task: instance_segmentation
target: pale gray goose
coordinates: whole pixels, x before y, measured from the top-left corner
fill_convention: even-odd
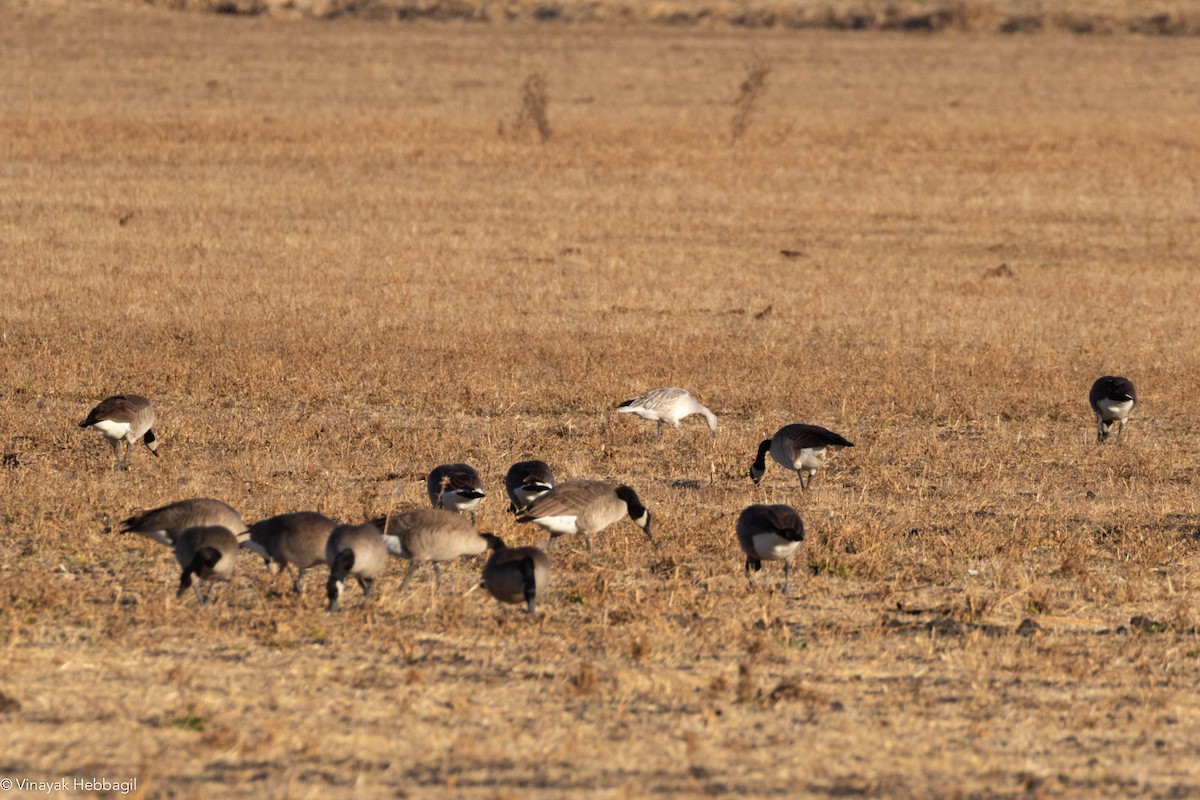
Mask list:
[[[693,414],[703,415],[711,433],[715,434],[718,426],[717,416],[686,390],[676,387],[669,387],[652,390],[631,400],[626,401],[617,407],[618,413],[631,413],[643,419],[656,422],[658,435],[661,438],[664,423],[672,425],[675,429],[679,429],[681,420]]]

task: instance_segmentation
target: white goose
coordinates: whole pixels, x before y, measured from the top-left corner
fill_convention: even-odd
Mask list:
[[[617,409],[618,413],[631,413],[643,419],[656,421],[659,438],[661,437],[664,423],[672,425],[675,429],[679,429],[681,420],[693,414],[699,414],[704,417],[711,433],[715,434],[718,426],[716,414],[700,403],[686,390],[676,387],[653,390],[619,405]]]

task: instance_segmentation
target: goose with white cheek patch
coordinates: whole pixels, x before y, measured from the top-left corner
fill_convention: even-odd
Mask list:
[[[229,582],[236,562],[239,544],[235,536],[227,529],[218,525],[212,526],[192,527],[182,532],[175,541],[173,547],[175,557],[182,569],[179,585],[176,596],[181,597],[189,587],[193,588],[199,604],[204,605],[208,602],[207,593],[202,593],[198,582],[193,584],[193,577],[209,581]]]
[[[1097,419],[1097,443],[1104,443],[1109,437],[1115,425],[1117,428],[1117,441],[1122,439],[1127,417],[1137,402],[1136,388],[1128,378],[1116,376],[1105,376],[1098,379],[1093,385],[1089,393],[1089,403]]]
[[[544,544],[548,546],[557,538],[564,535],[584,535],[588,551],[591,555],[591,538],[626,515],[639,526],[652,542],[651,515],[633,489],[626,485],[615,486],[604,481],[578,480],[559,484],[538,499],[518,518],[518,522],[533,522],[549,532],[551,539]]]
[[[514,463],[505,476],[505,488],[510,501],[509,511],[514,514],[524,510],[537,499],[552,489],[555,484],[554,474],[546,462],[539,460],[531,460]]]
[[[331,533],[326,544],[326,559],[331,572],[327,582],[328,611],[336,613],[339,609],[339,602],[347,578],[354,577],[362,589],[365,603],[369,601],[374,581],[386,568],[388,552],[379,530],[375,525],[369,523],[361,525],[338,525]]]
[[[631,413],[643,419],[656,422],[658,435],[661,439],[664,423],[669,424],[678,430],[682,419],[697,413],[703,416],[712,434],[716,433],[718,425],[716,414],[700,403],[686,390],[676,387],[653,390],[621,404],[617,408],[618,413]]]
[[[817,471],[825,466],[831,453],[854,444],[838,434],[816,425],[797,423],[784,426],[770,438],[761,442],[755,459],[750,469],[750,475],[755,484],[759,483],[765,471],[765,458],[768,452],[774,461],[785,468],[796,472],[800,481],[802,490],[808,489]]]
[[[442,509],[459,513],[469,513],[473,523],[476,508],[485,496],[482,479],[475,469],[464,463],[439,465],[427,475],[426,486],[431,505],[434,509]]]
[[[110,444],[118,468],[127,470],[129,455],[133,445],[140,439],[153,456],[157,457],[158,440],[152,429],[157,415],[148,398],[135,394],[122,394],[106,398],[93,408],[85,420],[79,423],[80,428],[92,428],[102,435]],[[120,441],[125,443],[124,457],[117,454]]]
[[[804,538],[804,527],[801,518],[793,507],[786,505],[766,505],[756,504],[745,508],[740,514],[736,523],[736,536],[743,552],[746,556],[745,573],[748,580],[754,583],[751,572],[761,570],[763,561],[783,561],[784,577],[783,593],[787,594],[790,574],[790,559],[802,545]]]

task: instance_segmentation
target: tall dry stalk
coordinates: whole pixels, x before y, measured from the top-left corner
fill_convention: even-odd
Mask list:
[[[533,73],[526,78],[521,90],[521,107],[513,125],[513,136],[518,137],[532,125],[537,130],[540,140],[544,143],[550,139],[552,131],[548,118],[548,98],[545,81],[540,73]]]
[[[752,112],[759,99],[765,91],[767,83],[767,78],[771,70],[770,63],[757,59],[748,65],[746,75],[739,87],[737,96],[733,102],[735,111],[731,121],[731,141],[735,143],[741,140],[748,128]]]

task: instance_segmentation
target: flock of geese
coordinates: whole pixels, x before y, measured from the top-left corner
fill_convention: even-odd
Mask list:
[[[401,593],[421,564],[431,563],[435,577],[433,592],[440,587],[440,564],[491,551],[482,573],[482,586],[500,603],[524,604],[531,615],[549,582],[551,561],[546,552],[559,536],[583,535],[590,556],[592,537],[627,516],[652,540],[650,513],[632,487],[594,480],[575,480],[557,483],[549,464],[538,459],[514,463],[505,476],[506,492],[517,521],[534,523],[550,535],[539,546],[509,547],[500,537],[475,530],[474,513],[486,493],[479,472],[465,463],[439,465],[425,477],[431,507],[401,511],[357,525],[341,524],[316,512],[286,513],[248,526],[231,506],[216,499],[200,498],[182,500],[128,517],[120,527],[172,548],[181,570],[177,597],[193,587],[198,602],[205,605],[209,597],[195,580],[229,582],[241,548],[257,553],[272,571],[296,571],[292,590],[299,596],[304,572],[316,566],[328,567],[326,590],[329,611],[337,611],[348,579],[354,578],[368,601],[375,580],[383,573],[392,555],[409,561],[400,589]],[[783,593],[787,594],[791,559],[804,541],[803,521],[793,506],[754,504],[741,511],[735,526],[736,538],[745,556],[745,574],[750,583],[764,561],[782,561],[784,573]],[[748,474],[757,485],[765,473],[767,456],[786,469],[795,471],[805,491],[833,452],[854,445],[841,435],[816,425],[797,423],[786,425],[761,442]],[[139,440],[157,457],[158,440],[153,431],[155,409],[143,395],[121,394],[102,400],[79,425],[96,430],[110,443],[118,468],[127,469],[130,451]],[[660,438],[665,423],[679,429],[681,420],[698,413],[715,435],[718,417],[683,389],[662,387],[621,404],[616,410],[656,422]],[[1126,377],[1104,376],[1093,384],[1088,399],[1097,421],[1097,442],[1104,443],[1114,431],[1120,439],[1128,416],[1136,402],[1136,389]]]

